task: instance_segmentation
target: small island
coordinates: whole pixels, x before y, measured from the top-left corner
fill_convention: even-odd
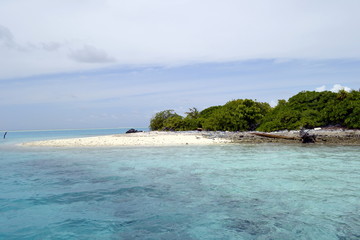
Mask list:
[[[311,143],[351,145],[360,145],[360,91],[353,90],[349,92],[341,90],[337,93],[329,91],[318,92],[314,91],[303,91],[295,95],[288,100],[279,100],[277,106],[272,108],[268,103],[255,101],[250,99],[239,99],[230,101],[221,106],[212,106],[199,112],[196,108],[190,108],[185,117],[178,114],[172,110],[165,110],[158,113],[150,120],[150,130],[177,131],[187,131],[191,130],[206,131],[212,131],[204,134],[209,137],[229,139],[233,142],[238,143],[251,143],[272,142],[291,143],[296,142]]]
[[[248,99],[239,99],[230,101],[221,106],[212,106],[201,111],[191,107],[184,117],[171,110],[166,110],[156,113],[150,121],[150,132],[141,132],[131,128],[126,134],[117,134],[106,136],[52,140],[24,143],[25,146],[79,147],[124,146],[167,146],[190,145],[206,145],[236,143],[305,143],[352,145],[360,145],[360,91],[347,92],[342,90],[337,93],[326,91],[322,92],[308,91],[301,92],[292,97],[288,101],[280,100],[277,106],[272,108],[269,104]],[[309,137],[311,141],[304,141],[304,137]]]

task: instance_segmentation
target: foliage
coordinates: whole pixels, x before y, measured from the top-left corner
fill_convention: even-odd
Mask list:
[[[156,113],[154,117],[150,120],[150,124],[149,128],[152,130],[163,130],[165,126],[164,125],[164,124],[167,119],[179,116],[179,115],[174,112],[174,110],[166,110]]]
[[[352,91],[349,93],[340,91],[336,96],[336,100],[328,104],[328,105],[324,110],[327,121],[333,124],[339,124],[345,126],[349,128],[360,128],[360,91]]]
[[[200,112],[196,109],[198,108],[192,107],[194,108],[190,108],[189,111],[190,112],[186,112],[187,116],[187,118],[191,119],[195,119],[199,118],[200,114]]]
[[[300,129],[301,127],[310,128],[334,125],[339,125],[350,128],[360,128],[360,91],[353,91],[349,92],[343,91],[336,93],[328,91],[321,92],[309,91],[303,91],[291,97],[288,101],[279,99],[277,107],[271,108],[268,103],[263,103],[248,99],[239,99],[230,101],[222,106],[213,106],[205,109],[200,112],[195,108],[190,108],[185,117],[180,116],[172,110],[166,110],[158,113],[151,119],[150,126],[150,130],[194,130],[201,128],[206,130],[237,131],[246,131],[250,130],[269,131]]]
[[[173,116],[168,118],[164,121],[163,130],[180,130],[182,128],[183,124],[183,117],[177,114]]]
[[[216,110],[222,107],[223,106],[212,106],[210,107],[205,109],[200,112],[199,117],[202,118],[206,119],[207,118],[213,114]]]
[[[213,112],[203,123],[203,128],[209,130],[237,131],[255,130],[260,123],[262,119],[271,109],[268,103],[262,103],[247,99],[240,99],[236,100],[230,101],[220,108],[216,108]]]
[[[350,128],[360,128],[360,92],[358,91],[347,92],[342,90],[337,93],[335,93],[328,91],[321,92],[309,91],[303,91],[290,98],[287,102],[284,100],[280,100],[278,104],[264,119],[258,130],[263,131],[273,131],[287,129],[298,129],[302,127],[309,128],[319,127],[333,125],[339,125]]]

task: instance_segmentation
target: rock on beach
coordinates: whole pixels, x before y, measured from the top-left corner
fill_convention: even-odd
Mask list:
[[[289,131],[285,130],[286,131],[281,131],[273,132],[269,133],[269,134],[287,137],[292,139],[271,138],[267,137],[263,137],[255,135],[254,133],[260,133],[255,131],[251,132],[203,132],[204,135],[210,138],[222,138],[231,140],[234,143],[301,143],[300,131],[296,130]],[[306,131],[310,134],[316,136],[315,144],[325,144],[348,145],[360,145],[360,130],[338,129],[331,130],[321,129],[311,129]]]

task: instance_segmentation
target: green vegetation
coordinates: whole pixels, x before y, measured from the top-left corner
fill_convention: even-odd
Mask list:
[[[191,108],[185,117],[178,115],[172,110],[166,110],[158,113],[151,119],[150,126],[150,130],[173,130],[177,131],[186,130],[195,130],[199,128],[207,130],[232,131],[247,131],[251,130],[268,131],[286,130],[300,129],[301,127],[310,128],[327,126],[332,125],[339,125],[350,128],[360,128],[360,91],[354,91],[349,92],[343,91],[336,93],[328,91],[321,92],[309,91],[303,91],[290,98],[288,101],[284,100],[279,100],[278,105],[272,108],[266,103],[245,99],[232,100],[222,106],[212,106],[200,112],[195,108]]]
[[[350,92],[342,91],[335,93],[328,91],[321,92],[303,91],[292,97],[288,101],[280,100],[277,106],[263,119],[263,124],[257,129],[261,131],[269,131],[298,129],[302,127],[309,128],[320,127],[332,125],[339,125],[350,128],[360,128],[360,91],[354,91]]]
[[[157,113],[151,120],[150,125],[150,129],[155,130],[162,130],[166,127],[165,124],[166,121],[172,118],[182,118],[182,117],[175,113],[174,110],[167,110]]]
[[[270,105],[267,103],[262,103],[247,99],[243,100],[239,98],[238,100],[234,100],[227,103],[223,106],[218,108],[211,113],[208,117],[202,120],[202,128],[209,130],[238,131],[254,130],[260,125],[261,121],[264,117],[271,109]]]
[[[151,120],[150,125],[150,130],[173,130],[177,131],[186,130],[195,130],[199,128],[203,128],[209,130],[216,130],[239,131],[253,130],[260,125],[261,120],[271,109],[268,103],[262,103],[247,99],[244,100],[240,99],[238,100],[234,100],[227,103],[223,106],[216,106],[210,107],[200,112],[195,108],[191,108],[185,118],[173,112],[173,110],[166,110],[156,114]]]

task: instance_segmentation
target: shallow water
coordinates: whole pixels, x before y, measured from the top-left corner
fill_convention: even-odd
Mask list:
[[[8,134],[8,138],[0,144],[0,239],[318,239],[352,239],[360,239],[360,148],[355,146],[277,145],[273,144],[206,146],[87,148],[48,148],[20,147],[13,144],[22,141],[55,138],[57,133],[43,132],[41,137],[34,133],[30,136]],[[79,134],[61,132],[63,137]],[[89,131],[83,135],[93,134]]]

